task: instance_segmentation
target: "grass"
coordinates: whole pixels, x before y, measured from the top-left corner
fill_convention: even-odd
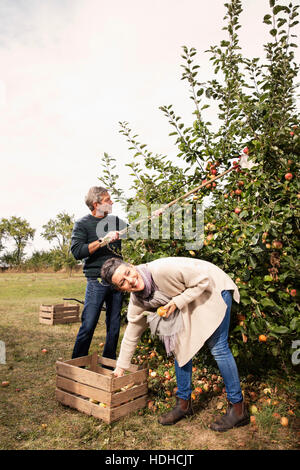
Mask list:
[[[151,450],[232,449],[296,449],[299,438],[299,417],[296,405],[296,382],[292,377],[286,378],[275,375],[263,378],[263,382],[249,378],[245,383],[245,393],[254,391],[257,395],[254,401],[258,406],[256,424],[219,434],[209,430],[209,423],[221,412],[216,408],[221,396],[201,396],[201,401],[195,403],[196,415],[167,428],[158,424],[157,419],[161,411],[141,410],[109,425],[95,418],[63,406],[55,400],[56,360],[70,359],[79,323],[50,326],[39,324],[38,313],[40,304],[62,303],[62,297],[84,298],[85,280],[81,274],[76,274],[71,277],[61,273],[1,273],[0,278],[0,338],[6,345],[6,364],[0,364],[0,382],[9,380],[9,386],[0,388],[0,450],[46,450],[50,449],[113,450],[147,449]],[[89,352],[100,351],[99,344],[105,340],[105,316],[102,312]],[[273,415],[274,411],[289,418],[289,426],[284,429]],[[267,387],[272,388],[271,398],[262,391]],[[41,352],[44,347],[49,351],[46,355]],[[278,404],[267,403],[275,398]],[[287,415],[292,408],[295,415]],[[155,394],[150,386],[150,396]],[[124,332],[124,325],[121,330],[121,338]]]

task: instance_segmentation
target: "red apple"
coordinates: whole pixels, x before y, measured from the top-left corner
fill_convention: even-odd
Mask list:
[[[242,192],[242,190],[240,189],[236,189],[235,192],[236,195],[240,195]]]
[[[9,386],[10,382],[8,381],[2,381],[1,385],[2,387],[6,387]]]
[[[44,354],[48,353],[48,350],[44,348],[45,349],[43,349],[40,351]]]
[[[293,177],[292,173],[288,173],[285,175],[285,179],[289,181],[293,178]]]
[[[248,147],[245,147],[243,150],[244,153],[248,154],[249,150]]]
[[[294,297],[295,296],[297,295],[297,290],[295,289],[291,289],[290,294],[290,295]]]
[[[237,215],[238,214],[241,212],[241,209],[237,207],[237,209],[236,207],[234,211]]]

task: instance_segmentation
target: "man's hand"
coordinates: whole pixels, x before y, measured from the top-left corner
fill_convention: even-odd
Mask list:
[[[165,313],[164,318],[168,318],[176,309],[177,307],[173,300],[170,301],[170,302],[163,307],[166,311],[166,315]]]
[[[117,231],[112,231],[108,233],[105,237],[105,239],[110,239],[110,242],[113,242],[119,239],[119,232]]]
[[[120,368],[121,367],[116,367],[114,371],[113,372],[114,376],[117,377],[122,377],[124,374],[124,369]]]
[[[119,239],[119,232],[117,231],[112,231],[110,232],[101,240],[108,239],[110,243],[116,240]],[[92,254],[100,248],[100,245],[99,240],[95,240],[97,241],[91,243],[88,245],[89,253]]]

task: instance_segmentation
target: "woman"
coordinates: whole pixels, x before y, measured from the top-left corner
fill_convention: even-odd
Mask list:
[[[158,334],[165,344],[167,353],[173,352],[175,359],[175,367],[177,383],[176,404],[175,409],[159,417],[159,422],[164,425],[177,423],[182,417],[193,415],[191,403],[192,381],[192,359],[206,341],[217,363],[224,381],[229,405],[227,413],[209,427],[214,430],[223,431],[249,423],[249,415],[243,400],[237,366],[228,345],[228,335],[232,297],[239,303],[239,293],[237,287],[228,275],[215,265],[203,260],[180,257],[158,259],[137,267],[118,259],[111,259],[105,262],[101,271],[102,280],[107,282],[119,290],[131,293],[127,314],[128,324],[121,345],[119,356],[114,374],[118,377],[123,375],[125,370],[130,367],[132,357],[142,334],[149,325],[152,333]],[[159,317],[156,312],[158,306],[163,306],[166,312],[164,317]]]

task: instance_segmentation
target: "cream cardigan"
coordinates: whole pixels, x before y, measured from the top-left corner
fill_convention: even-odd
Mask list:
[[[159,259],[145,264],[150,271],[154,281],[159,289],[169,295],[183,314],[184,329],[177,338],[177,345],[175,351],[175,356],[180,367],[184,366],[200,349],[221,323],[225,315],[227,307],[221,295],[222,290],[233,290],[233,300],[239,303],[240,298],[237,286],[226,273],[212,263],[198,259],[179,257],[169,257]],[[130,295],[127,317],[128,323],[121,345],[120,352],[117,362],[117,367],[128,369],[140,337],[147,327],[146,316],[142,313],[146,310]]]

